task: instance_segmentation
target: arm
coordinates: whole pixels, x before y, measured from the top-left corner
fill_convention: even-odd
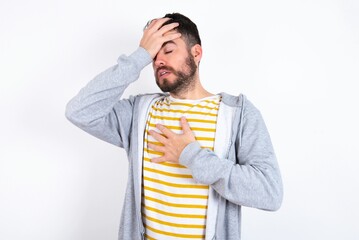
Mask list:
[[[122,136],[128,136],[129,131],[132,118],[132,108],[133,98],[118,101],[129,84],[137,80],[142,69],[152,61],[150,56],[144,48],[138,48],[134,53],[129,56],[122,55],[118,60],[118,64],[106,70],[98,75],[83,88],[80,91],[75,97],[70,100],[66,107],[66,117],[74,124],[85,131],[101,139],[117,146],[124,147],[124,140]]]
[[[201,183],[210,185],[224,198],[236,204],[251,207],[267,210],[277,210],[281,206],[283,191],[281,177],[275,154],[272,145],[267,129],[260,113],[249,101],[244,112],[243,125],[242,133],[238,133],[237,140],[235,144],[235,160],[225,159],[221,159],[213,152],[207,149],[201,149],[198,142],[192,142],[186,146],[180,156],[180,163],[190,168],[193,176],[195,180]],[[242,145],[239,147],[239,134],[242,134]]]
[[[128,144],[128,138],[131,127],[132,117],[132,110],[134,98],[119,100],[128,85],[138,79],[142,69],[150,63],[164,42],[180,37],[180,34],[175,33],[162,36],[168,31],[170,31],[178,25],[177,23],[169,24],[159,30],[160,26],[169,18],[164,18],[152,22],[150,26],[145,30],[138,49],[134,53],[129,56],[122,55],[118,60],[118,64],[101,73],[86,85],[66,106],[66,117],[75,125],[89,133],[105,141],[121,147],[127,148]]]
[[[148,146],[156,151],[162,152],[163,156],[151,159],[152,162],[162,162],[166,161],[183,164],[190,169],[193,177],[197,182],[212,186],[214,190],[224,198],[236,204],[268,210],[276,210],[280,207],[282,199],[282,184],[280,172],[270,138],[267,129],[260,113],[253,105],[248,102],[249,107],[244,112],[243,124],[242,132],[238,132],[236,140],[230,151],[229,159],[221,159],[212,151],[208,149],[202,149],[199,143],[197,142],[185,118],[181,119],[183,134],[177,134],[158,123],[156,127],[162,132],[163,136],[155,131],[150,131],[151,135],[163,145],[159,146],[150,143]],[[242,139],[242,143],[239,147],[239,140],[241,134]]]

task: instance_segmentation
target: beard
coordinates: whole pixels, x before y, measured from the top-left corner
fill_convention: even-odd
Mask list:
[[[160,89],[164,92],[169,92],[174,94],[178,94],[179,93],[184,92],[189,89],[192,85],[194,81],[197,68],[196,63],[195,65],[194,57],[190,54],[189,54],[185,61],[185,71],[177,71],[175,70],[171,67],[160,67],[157,71],[157,72],[162,69],[168,70],[172,72],[177,78],[172,83],[166,78],[164,78],[162,83],[160,83],[158,78],[158,74],[156,74],[156,83]]]

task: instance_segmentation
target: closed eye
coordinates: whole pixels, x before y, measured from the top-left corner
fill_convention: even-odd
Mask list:
[[[165,54],[169,54],[173,52],[172,50],[168,51],[165,51]]]

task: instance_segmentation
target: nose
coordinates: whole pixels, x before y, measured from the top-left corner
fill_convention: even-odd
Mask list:
[[[165,59],[164,54],[162,54],[159,52],[154,59],[154,63],[155,67],[160,67],[165,65],[166,63]]]

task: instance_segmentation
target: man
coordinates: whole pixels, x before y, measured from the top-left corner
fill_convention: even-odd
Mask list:
[[[269,135],[260,113],[244,95],[234,96],[225,93],[213,94],[205,90],[201,84],[198,69],[202,54],[201,42],[196,25],[188,18],[178,13],[174,13],[148,23],[145,29],[138,49],[128,56],[122,55],[118,60],[118,64],[101,73],[79,92],[67,105],[66,114],[67,118],[76,125],[94,136],[125,149],[129,159],[129,174],[118,239],[240,239],[241,215],[241,206],[245,206],[274,211],[280,207],[282,199],[282,185],[280,173]],[[142,69],[152,62],[157,85],[165,93],[151,94],[143,94],[119,100],[127,86],[138,79]]]

